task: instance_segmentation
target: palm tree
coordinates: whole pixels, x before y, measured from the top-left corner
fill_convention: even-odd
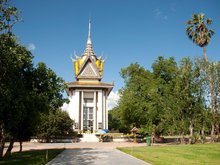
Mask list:
[[[201,13],[199,14],[194,14],[192,15],[192,19],[187,21],[186,23],[187,25],[186,32],[189,38],[197,45],[203,48],[204,57],[205,61],[205,67],[207,75],[207,79],[209,83],[209,86],[211,98],[211,103],[212,121],[212,126],[211,133],[212,141],[214,140],[215,122],[215,115],[216,111],[215,100],[214,92],[213,81],[211,74],[210,68],[210,64],[208,63],[208,59],[206,53],[206,47],[209,43],[211,39],[211,38],[214,34],[214,31],[207,28],[208,26],[212,24],[212,20],[210,19],[205,19],[205,14]]]
[[[186,32],[189,38],[197,45],[201,47],[203,47],[204,57],[205,60],[208,61],[207,59],[206,52],[206,47],[209,43],[211,38],[214,34],[214,31],[212,30],[210,30],[206,27],[212,24],[212,20],[210,19],[206,19],[205,21],[205,14],[201,13],[199,14],[194,14],[192,15],[192,19],[186,22],[187,26]]]

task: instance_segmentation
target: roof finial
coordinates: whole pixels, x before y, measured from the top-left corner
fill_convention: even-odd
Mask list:
[[[91,19],[89,17],[89,28],[88,35],[87,44],[91,44]]]
[[[86,48],[83,54],[83,55],[88,56],[95,56],[95,54],[92,48],[91,33],[91,21],[89,17],[89,23],[88,36],[87,41]]]

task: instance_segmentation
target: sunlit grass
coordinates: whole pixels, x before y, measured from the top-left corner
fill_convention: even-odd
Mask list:
[[[41,165],[45,164],[51,160],[55,157],[64,150],[62,149],[48,149],[48,157],[47,161],[46,158],[47,150],[40,150],[24,151],[20,153],[19,152],[13,153],[12,154],[10,157],[6,158],[4,158],[0,159],[0,164],[9,165]]]
[[[157,146],[153,146],[125,148],[117,148],[120,150],[126,153],[134,156],[145,161],[154,165],[187,165],[215,165],[220,164],[220,143],[216,143],[214,144],[207,144],[185,145],[177,145]]]

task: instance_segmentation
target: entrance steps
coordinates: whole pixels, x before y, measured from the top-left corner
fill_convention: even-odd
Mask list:
[[[80,142],[99,142],[99,138],[97,138],[95,134],[85,134],[87,133],[83,134],[83,136],[84,137],[80,138]]]

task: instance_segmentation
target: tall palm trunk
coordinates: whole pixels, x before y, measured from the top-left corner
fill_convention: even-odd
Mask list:
[[[206,47],[203,47],[204,58],[205,60],[206,69],[207,75],[208,73],[207,79],[209,82],[209,86],[211,98],[211,113],[212,117],[211,128],[211,139],[212,143],[214,141],[215,129],[215,111],[216,113],[215,106],[215,99],[214,94],[213,79],[211,73],[211,69],[209,64],[208,61],[206,53]]]
[[[206,47],[204,45],[203,50],[204,57],[206,64],[208,61],[206,51]]]

